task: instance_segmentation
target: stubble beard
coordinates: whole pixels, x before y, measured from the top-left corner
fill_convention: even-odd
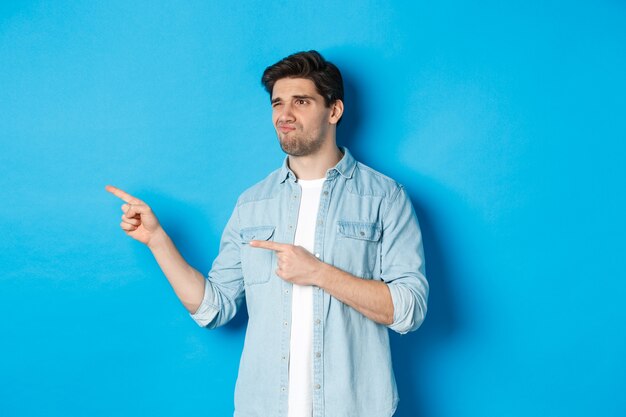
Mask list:
[[[280,133],[278,137],[282,150],[288,155],[297,157],[306,156],[313,154],[320,150],[324,142],[323,138],[303,137],[302,135],[295,132],[290,132],[290,133],[281,135]]]

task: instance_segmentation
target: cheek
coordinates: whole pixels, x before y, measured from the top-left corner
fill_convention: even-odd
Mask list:
[[[322,116],[316,121],[317,123],[317,130],[324,132],[327,130],[328,124],[328,118],[324,116]]]
[[[319,126],[324,126],[328,124],[330,119],[330,112],[321,112],[318,116],[316,121],[318,122]]]

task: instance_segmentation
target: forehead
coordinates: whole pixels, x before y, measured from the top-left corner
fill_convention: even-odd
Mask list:
[[[304,95],[321,97],[316,88],[312,80],[301,78],[283,78],[276,81],[273,87],[272,94],[272,99],[279,98],[283,99],[294,96],[299,96]]]

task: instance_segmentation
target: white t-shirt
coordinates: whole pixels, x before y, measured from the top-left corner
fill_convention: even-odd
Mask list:
[[[292,311],[290,347],[289,376],[288,417],[311,417],[312,413],[313,361],[313,294],[311,286],[301,286],[294,283],[292,291]],[[295,236],[294,245],[301,246],[310,252],[314,252],[316,220],[320,201],[320,196],[325,178],[313,180],[297,180],[301,187],[302,193]]]

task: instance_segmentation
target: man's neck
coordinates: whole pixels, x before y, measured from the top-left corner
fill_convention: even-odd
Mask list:
[[[310,155],[297,157],[289,155],[288,162],[289,167],[294,173],[298,179],[307,180],[322,178],[326,176],[326,172],[337,164],[342,159],[343,154],[334,141],[328,146],[323,146],[317,153]]]

